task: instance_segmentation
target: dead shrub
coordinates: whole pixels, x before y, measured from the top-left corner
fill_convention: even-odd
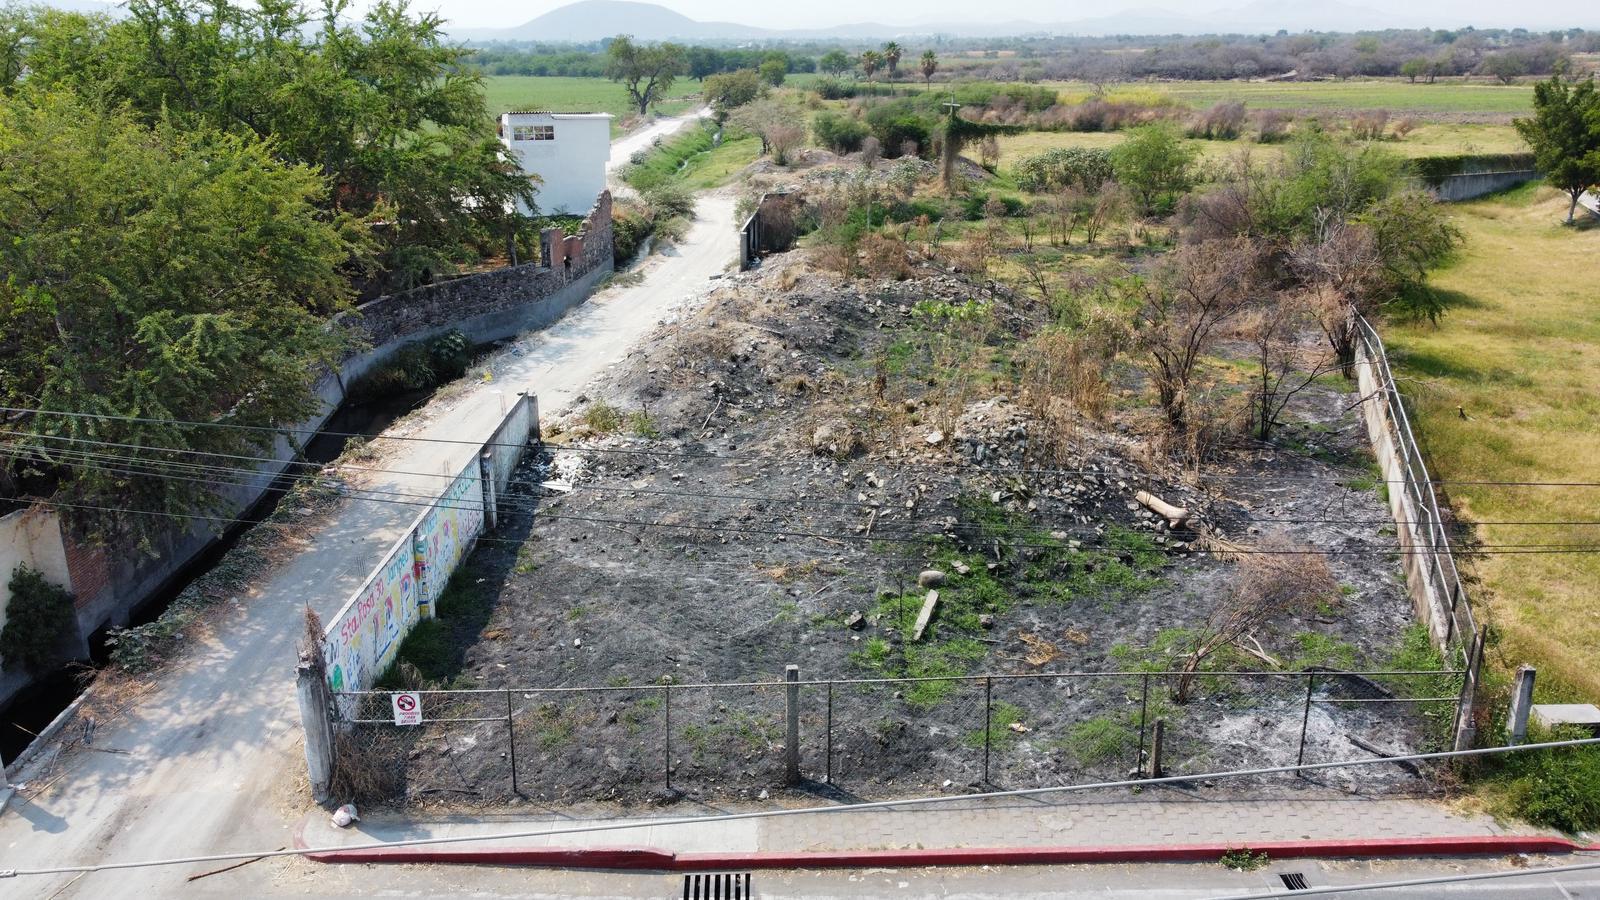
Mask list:
[[[1403,140],[1418,127],[1418,123],[1416,119],[1411,117],[1406,117],[1399,120],[1395,125],[1393,131],[1393,136],[1395,140]]]
[[[1188,129],[1188,136],[1213,140],[1234,140],[1242,133],[1247,117],[1245,105],[1242,101],[1221,101],[1191,119]]]
[[[1109,361],[1102,348],[1093,346],[1090,338],[1082,334],[1051,328],[1034,336],[1025,343],[1019,356],[1023,361],[1022,384],[1027,396],[1031,398],[1036,411],[1042,414],[1058,399],[1064,399],[1085,416],[1095,420],[1102,420],[1106,411],[1109,392],[1104,373]]]
[[[1172,697],[1176,702],[1187,702],[1195,680],[1207,658],[1222,648],[1249,640],[1259,646],[1255,633],[1310,611],[1318,602],[1336,595],[1338,587],[1324,558],[1310,547],[1281,534],[1267,535],[1255,548],[1241,549],[1232,591],[1211,612],[1204,623],[1190,634],[1188,651]]]
[[[375,727],[334,728],[334,764],[330,787],[331,796],[348,799],[356,802],[390,800],[403,796],[405,789],[405,760],[407,749],[390,746],[394,738],[411,736],[411,732],[382,725]]]
[[[911,276],[911,270],[905,241],[895,236],[876,233],[871,233],[862,238],[859,251],[861,265],[867,274],[875,278],[891,278],[903,281]]]
[[[1293,119],[1292,114],[1285,110],[1277,109],[1259,110],[1255,116],[1257,134],[1256,139],[1258,143],[1266,144],[1279,143],[1287,139],[1289,126]]]
[[[1349,127],[1352,137],[1358,140],[1376,141],[1385,139],[1389,114],[1388,110],[1380,109],[1358,112],[1352,116],[1349,123]]]

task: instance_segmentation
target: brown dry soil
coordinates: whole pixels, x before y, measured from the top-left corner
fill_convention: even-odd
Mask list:
[[[1026,301],[931,267],[902,282],[847,281],[809,269],[797,252],[721,281],[704,304],[667,322],[589,392],[622,415],[612,432],[589,400],[544,421],[546,445],[516,476],[495,541],[481,544],[455,585],[491,600],[484,618],[454,625],[461,667],[448,687],[515,690],[429,697],[428,718],[484,719],[404,731],[377,725],[351,739],[396,773],[383,789],[410,802],[622,801],[784,796],[782,686],[689,687],[701,683],[780,681],[791,663],[804,681],[1011,673],[1031,678],[801,685],[801,788],[863,798],[966,791],[980,784],[1027,787],[1123,776],[1136,767],[1154,718],[1166,720],[1165,771],[1175,774],[1294,762],[1306,720],[1308,762],[1371,755],[1351,739],[1394,751],[1435,741],[1439,722],[1416,704],[1336,701],[1438,693],[1428,680],[1320,678],[1307,715],[1305,674],[1205,677],[1188,704],[1173,703],[1165,676],[1056,677],[1053,673],[1172,668],[1162,631],[1198,623],[1228,590],[1237,564],[1210,551],[1277,531],[1327,551],[1342,592],[1307,615],[1255,634],[1262,650],[1286,666],[1383,667],[1413,617],[1350,391],[1331,380],[1296,400],[1289,425],[1271,445],[1239,440],[1196,476],[1152,457],[1129,426],[1080,427],[1069,453],[1041,458],[1037,421],[998,378],[951,396],[933,366],[917,302],[980,300],[994,310],[986,352],[999,359],[1027,319]],[[1314,780],[1349,790],[1426,789],[1427,781],[1386,766],[1320,774]],[[946,573],[937,610],[922,641],[905,640],[926,592],[916,582],[928,567]],[[1197,529],[1175,531],[1133,501],[1140,488],[1194,511]],[[1262,661],[1235,652],[1219,663],[1273,673]]]

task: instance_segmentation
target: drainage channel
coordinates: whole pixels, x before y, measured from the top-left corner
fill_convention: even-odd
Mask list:
[[[107,662],[106,633],[103,629],[90,637],[91,660],[74,662],[40,677],[13,697],[0,712],[0,760],[13,761],[34,738],[92,682],[99,668]],[[377,436],[401,416],[425,404],[435,391],[428,388],[339,407],[306,446],[304,460],[317,464],[329,463],[342,453],[350,435]],[[259,500],[238,517],[242,522],[233,526],[174,575],[165,584],[131,612],[129,625],[139,625],[155,620],[186,587],[213,568],[237,543],[251,527],[271,514],[294,481],[287,474],[275,480]]]

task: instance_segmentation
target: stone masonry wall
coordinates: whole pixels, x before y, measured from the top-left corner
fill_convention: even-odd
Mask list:
[[[477,334],[462,325],[507,314],[510,319],[524,319],[527,306],[549,300],[574,283],[599,270],[610,271],[612,264],[611,195],[604,191],[585,219],[579,234],[563,239],[545,239],[546,250],[541,261],[460,278],[377,298],[358,307],[354,323],[364,332],[372,349],[391,349],[398,343],[421,339],[451,328],[460,328],[476,341],[496,339]]]

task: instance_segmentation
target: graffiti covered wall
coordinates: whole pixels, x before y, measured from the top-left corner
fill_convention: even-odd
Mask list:
[[[475,454],[436,500],[413,523],[324,630],[323,653],[330,688],[336,693],[367,690],[395,660],[402,640],[416,623],[435,614],[434,606],[454,572],[484,531],[486,496],[481,463]],[[498,477],[499,467],[514,468],[531,434],[537,434],[537,399],[521,393],[489,441],[498,452],[491,454],[491,477]]]
[[[422,617],[431,617],[434,612],[433,606],[442,592],[456,566],[482,531],[484,522],[483,485],[478,466],[474,461],[453,481],[436,506],[424,513],[413,533],[413,552],[419,587],[418,603]]]

